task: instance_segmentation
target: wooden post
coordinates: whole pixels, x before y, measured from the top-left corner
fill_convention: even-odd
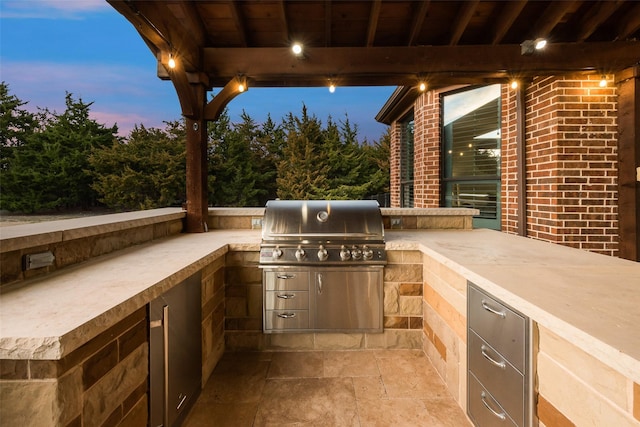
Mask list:
[[[192,117],[186,117],[186,194],[187,198],[186,209],[186,218],[184,231],[190,233],[207,231],[208,205],[208,196],[207,181],[208,173],[207,150],[207,122],[204,117],[204,112],[206,97],[206,88],[202,85],[191,85],[196,104],[195,113]]]
[[[616,81],[618,85],[618,207],[619,229],[619,257],[635,261],[640,261],[640,184],[639,180],[640,156],[640,66],[636,66],[616,74]]]

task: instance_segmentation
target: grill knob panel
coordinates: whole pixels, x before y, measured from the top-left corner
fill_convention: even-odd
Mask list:
[[[340,258],[342,261],[346,261],[350,259],[351,257],[351,252],[343,245],[341,248],[340,254]]]
[[[328,259],[328,251],[321,245],[318,251],[317,256],[320,261],[324,261]]]
[[[295,256],[298,261],[301,261],[305,259],[306,258],[306,254],[305,250],[300,247],[299,246],[295,253]]]

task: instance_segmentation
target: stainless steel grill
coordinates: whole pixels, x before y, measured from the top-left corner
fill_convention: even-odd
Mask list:
[[[260,260],[261,265],[383,265],[387,262],[384,247],[384,229],[379,206],[376,201],[309,201],[275,200],[267,203],[263,220]]]
[[[378,203],[374,201],[276,201],[267,202],[263,221],[260,265],[263,269],[264,305],[263,328],[265,332],[344,331],[382,332],[382,296],[383,268],[386,263],[383,222]]]

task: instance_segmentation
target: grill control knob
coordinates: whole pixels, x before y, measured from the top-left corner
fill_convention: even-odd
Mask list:
[[[371,260],[373,257],[373,250],[372,250],[366,246],[364,246],[362,251],[362,255],[364,260]]]
[[[295,256],[298,261],[302,261],[306,256],[305,250],[300,247],[299,246],[295,253]]]
[[[273,249],[272,253],[272,257],[273,259],[277,259],[281,257],[283,253],[281,249],[278,247],[277,247]]]
[[[322,261],[324,261],[328,259],[328,253],[326,249],[321,245],[319,248],[317,255],[319,260]]]
[[[351,253],[352,258],[355,260],[360,260],[362,257],[363,253],[361,249],[356,246],[353,246]]]
[[[343,245],[341,248],[340,254],[340,258],[342,261],[346,261],[350,259],[351,257],[351,252]]]

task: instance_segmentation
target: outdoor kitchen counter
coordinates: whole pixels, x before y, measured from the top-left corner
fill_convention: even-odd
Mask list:
[[[3,288],[0,295],[0,359],[33,359],[58,360],[187,278],[230,250],[259,250],[260,230],[218,230],[210,233],[182,234],[123,249],[53,273]]]
[[[400,249],[416,249],[435,259],[555,333],[636,382],[640,382],[640,263],[484,229],[467,231],[390,232],[386,234],[387,250]]]
[[[478,229],[465,231],[387,231],[387,250],[419,250],[452,269],[529,317],[640,384],[640,309],[640,263],[623,260],[489,230]],[[260,231],[217,230],[207,233],[181,235],[129,248],[3,290],[0,299],[0,359],[59,359],[203,267],[229,250],[259,250]]]

